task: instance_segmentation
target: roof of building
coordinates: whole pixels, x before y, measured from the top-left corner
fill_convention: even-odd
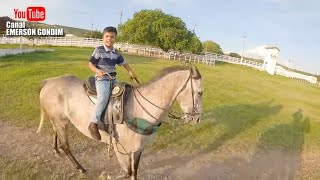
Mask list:
[[[265,47],[265,49],[277,49],[279,52],[280,50],[278,47],[274,46],[267,46],[269,47]]]

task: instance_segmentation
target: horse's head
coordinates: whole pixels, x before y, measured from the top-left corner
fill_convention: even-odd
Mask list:
[[[198,70],[195,66],[191,66],[190,68],[190,72],[189,77],[186,83],[183,88],[178,95],[176,99],[184,113],[185,113],[184,118],[186,122],[191,122],[189,123],[195,124],[200,122],[200,120],[202,109],[202,96],[203,92],[202,85],[202,79],[201,75]]]

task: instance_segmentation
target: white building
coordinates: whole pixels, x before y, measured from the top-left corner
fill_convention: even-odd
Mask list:
[[[302,79],[312,83],[317,83],[317,78],[315,77],[302,74],[288,70],[287,70],[280,66],[277,66],[278,56],[280,51],[278,47],[272,46],[274,47],[265,47],[266,51],[267,49],[266,54],[264,60],[263,69],[272,75],[276,74],[291,78],[298,79]]]
[[[266,70],[269,74],[274,75],[275,73],[276,66],[278,58],[279,52],[280,52],[279,48],[278,48],[274,46],[275,47],[266,47],[267,52],[264,58],[264,65],[263,63],[264,70]]]

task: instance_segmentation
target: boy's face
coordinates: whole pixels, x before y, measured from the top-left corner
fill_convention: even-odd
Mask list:
[[[116,34],[113,32],[105,32],[103,36],[103,42],[106,47],[113,47],[114,41],[115,43]]]

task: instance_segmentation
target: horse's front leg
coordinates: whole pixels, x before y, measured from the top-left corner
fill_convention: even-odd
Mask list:
[[[131,180],[136,180],[137,178],[137,173],[140,160],[141,154],[142,154],[142,150],[140,150],[138,151],[132,152],[131,155]]]
[[[119,176],[114,179],[122,179],[129,178],[129,176],[132,180],[136,180],[137,178],[137,174],[138,166],[139,164],[142,151],[142,150],[135,151],[130,153],[123,153],[116,150],[116,155],[120,164],[122,168],[125,172],[124,175]]]

